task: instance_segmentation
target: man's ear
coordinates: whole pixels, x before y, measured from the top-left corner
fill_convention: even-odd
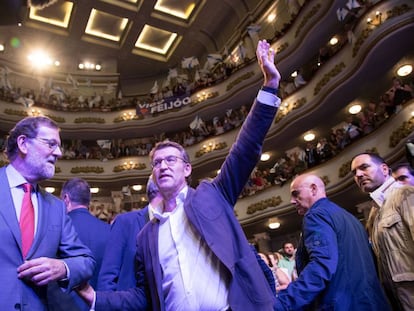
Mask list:
[[[19,152],[20,152],[26,155],[28,152],[27,145],[28,141],[28,137],[24,135],[21,135],[17,137],[16,141],[18,148]]]
[[[383,173],[384,176],[389,176],[390,174],[390,168],[387,164],[383,163],[381,165],[381,169]]]
[[[190,176],[192,171],[192,167],[190,163],[186,163],[185,166],[184,171],[185,169],[185,177],[186,177]]]

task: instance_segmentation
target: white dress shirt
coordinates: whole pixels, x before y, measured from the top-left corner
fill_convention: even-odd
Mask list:
[[[188,191],[188,187],[184,187],[176,198],[176,208],[171,212],[163,212],[163,206],[153,207],[153,211],[154,217],[160,221],[158,246],[159,250],[159,258],[163,273],[162,287],[164,296],[166,310],[183,311],[203,310],[208,311],[226,310],[228,307],[228,280],[226,280],[224,270],[225,268],[189,222],[184,209],[184,202]]]
[[[9,184],[12,197],[18,221],[20,220],[21,209],[24,195],[24,191],[22,185],[22,184],[29,183],[25,179],[11,164],[6,167],[6,173]],[[32,184],[34,190],[31,193],[31,198],[34,210],[35,220],[34,231],[36,235],[37,230],[38,216],[38,209],[37,188],[37,184]]]

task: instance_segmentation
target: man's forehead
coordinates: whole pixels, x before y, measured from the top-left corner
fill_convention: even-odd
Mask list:
[[[180,153],[178,149],[174,147],[170,147],[170,146],[155,151],[154,156],[154,157],[158,155],[180,155]]]
[[[408,174],[408,169],[405,167],[401,167],[394,171],[395,174],[404,174],[408,175],[407,172]]]
[[[357,166],[359,166],[366,163],[372,164],[373,161],[372,160],[370,156],[368,155],[363,154],[355,157],[352,162],[352,167]]]

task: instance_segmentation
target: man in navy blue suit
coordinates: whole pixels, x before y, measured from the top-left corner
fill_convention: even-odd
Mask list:
[[[186,150],[179,144],[169,141],[162,142],[156,145],[150,154],[153,177],[162,197],[162,202],[151,209],[155,217],[140,231],[137,240],[137,285],[132,290],[113,292],[94,292],[91,287],[83,287],[79,293],[98,311],[107,310],[144,310],[149,307],[153,310],[159,311],[172,310],[176,311],[191,310],[222,310],[243,311],[272,310],[275,298],[239,223],[234,214],[234,206],[261,154],[262,144],[268,130],[272,124],[281,100],[275,95],[280,82],[280,75],[274,63],[274,50],[270,48],[270,44],[263,40],[258,43],[256,53],[260,67],[264,77],[264,83],[232,147],[221,168],[220,174],[210,181],[204,181],[195,189],[188,186],[187,179],[191,176],[192,167]]]
[[[90,187],[86,180],[79,178],[74,178],[65,182],[62,187],[61,194],[61,198],[64,202],[69,216],[81,241],[91,250],[96,262],[96,267],[92,277],[89,282],[92,286],[96,286],[99,272],[104,252],[109,237],[110,225],[100,220],[89,212],[89,208],[91,197]],[[89,308],[74,292],[72,296],[81,310],[89,310]]]
[[[56,161],[62,156],[60,135],[58,125],[52,120],[43,116],[23,118],[10,132],[7,141],[7,154],[10,164],[5,167],[0,168],[0,197],[2,201],[0,211],[0,273],[2,281],[0,287],[0,310],[26,310],[41,311],[50,310],[54,293],[69,291],[90,278],[94,269],[95,263],[90,250],[82,244],[66,212],[64,203],[53,195],[46,192],[39,184],[42,181],[52,178],[55,172]],[[34,214],[23,222],[21,218],[23,207],[30,209]],[[31,228],[32,242],[22,238],[24,229]],[[31,199],[32,205],[22,204],[27,194]],[[32,191],[22,188],[28,184],[32,186]],[[25,222],[27,226],[21,225]]]
[[[289,284],[286,290],[279,291],[275,310],[329,310],[348,311],[352,310],[365,311],[389,311],[390,309],[378,279],[371,250],[366,232],[359,220],[342,208],[327,199],[323,182],[317,175],[305,174],[297,177],[291,182],[291,203],[295,205],[299,215],[304,216],[302,228],[302,236],[296,254],[296,265],[298,273],[298,278]]]
[[[110,236],[107,245],[103,258],[101,267],[98,278],[97,290],[110,290],[114,291],[125,290],[136,286],[135,270],[136,238],[138,234],[144,226],[149,220],[149,205],[139,211],[133,211],[118,215],[111,226]],[[150,204],[157,204],[156,200],[160,198],[158,189],[150,176],[147,183],[146,190],[147,197]]]

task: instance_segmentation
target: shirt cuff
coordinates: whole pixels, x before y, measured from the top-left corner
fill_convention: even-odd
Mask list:
[[[280,98],[273,94],[262,90],[259,90],[257,97],[257,101],[263,104],[271,106],[278,108],[280,106],[281,100]]]
[[[96,299],[96,291],[94,291],[93,294],[94,297],[93,298],[92,304],[90,309],[88,310],[91,311],[95,311]]]

